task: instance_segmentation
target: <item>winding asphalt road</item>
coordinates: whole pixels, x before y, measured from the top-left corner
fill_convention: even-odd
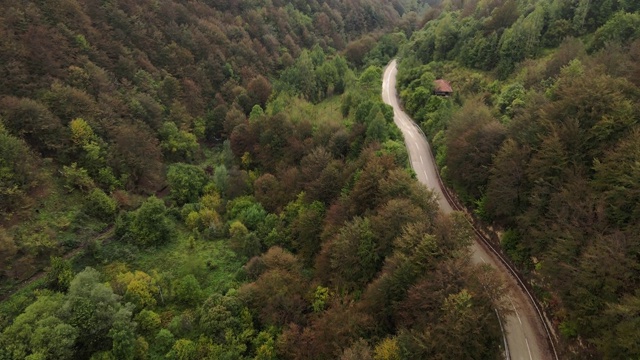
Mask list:
[[[485,263],[497,269],[507,287],[507,304],[513,311],[505,315],[506,320],[503,324],[506,347],[505,358],[515,360],[534,360],[553,359],[557,358],[550,348],[544,326],[527,294],[518,286],[517,281],[495,255],[484,248],[477,239],[472,246],[472,262],[477,263]],[[386,68],[383,76],[382,97],[384,102],[392,106],[394,110],[394,122],[402,131],[409,154],[411,163],[419,181],[427,186],[437,194],[440,207],[446,214],[454,211],[453,207],[447,200],[441,187],[429,144],[421,131],[409,116],[400,107],[395,85],[397,70],[396,62],[394,59]]]

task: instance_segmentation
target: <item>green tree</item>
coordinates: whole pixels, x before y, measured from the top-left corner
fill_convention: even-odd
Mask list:
[[[375,66],[368,66],[362,73],[358,79],[358,84],[365,93],[370,93],[377,90],[381,88],[382,82],[382,68]]]
[[[58,291],[63,292],[67,290],[74,276],[72,269],[71,262],[62,258],[52,256],[50,259],[50,268],[45,278],[45,282],[49,288]]]
[[[66,323],[54,316],[50,316],[38,321],[37,326],[33,331],[30,343],[34,353],[29,358],[37,354],[42,354],[44,358],[69,358],[73,356],[74,352],[73,346],[75,345],[75,341],[78,336],[78,330],[72,326]]]
[[[409,155],[405,144],[399,141],[389,139],[382,144],[384,153],[392,156],[395,160],[396,165],[401,168],[407,168],[409,165]]]
[[[78,189],[86,193],[87,192],[95,187],[95,184],[93,180],[89,175],[87,170],[81,167],[77,167],[77,163],[72,163],[71,166],[63,166],[61,173],[65,181],[64,187],[68,192],[72,192],[73,190]]]
[[[388,131],[385,119],[381,111],[378,111],[373,118],[369,123],[367,127],[366,134],[366,142],[375,142],[382,143],[388,139]]]
[[[138,325],[141,332],[146,335],[149,336],[157,334],[161,324],[161,319],[159,315],[152,310],[144,309],[138,313],[135,317],[135,321]]]
[[[135,270],[135,272],[126,272],[117,275],[116,279],[112,283],[117,293],[122,294],[126,302],[130,302],[136,306],[138,310],[155,306],[157,302],[155,298],[159,291],[156,279],[144,272]]]
[[[143,246],[160,245],[168,242],[175,236],[175,226],[171,219],[167,217],[167,210],[163,201],[153,196],[147,199],[135,212],[121,214],[116,223],[116,235],[130,242]]]
[[[315,67],[311,58],[309,51],[304,50],[296,60],[295,65],[286,69],[281,75],[280,80],[281,82],[280,87],[284,87],[284,89],[297,93],[301,95],[308,100],[313,102],[318,100],[317,92],[318,90],[314,70],[315,72]]]
[[[513,83],[503,89],[497,101],[497,105],[501,113],[511,117],[515,114],[517,109],[523,106],[524,102],[525,90],[523,85],[519,83]]]
[[[162,328],[158,332],[155,338],[155,342],[156,346],[161,353],[165,354],[170,351],[173,346],[175,342],[174,336],[169,330]]]
[[[361,289],[372,279],[381,264],[376,242],[369,219],[357,217],[352,221],[346,224],[341,229],[339,233],[328,246],[330,266],[332,270],[331,278],[335,286],[350,291]]]
[[[209,142],[219,141],[224,130],[224,121],[226,114],[228,110],[227,106],[223,105],[218,105],[211,111],[207,112],[204,119],[205,121],[205,137]]]
[[[62,320],[60,309],[64,303],[64,295],[57,293],[50,295],[42,295],[14,319],[13,323],[5,328],[0,336],[0,344],[10,358],[23,359],[32,354],[38,354],[56,357],[69,357],[74,355],[74,348],[78,333],[78,329]]]
[[[449,176],[464,192],[463,197],[468,196],[474,199],[480,198],[483,192],[489,177],[489,167],[495,154],[505,137],[506,132],[503,126],[493,118],[488,108],[482,104],[474,101],[468,101],[460,111],[452,118],[446,140],[447,156],[446,161]]]
[[[507,139],[501,146],[500,150],[496,154],[493,160],[493,165],[490,169],[490,174],[486,192],[486,198],[485,209],[492,218],[499,219],[509,220],[515,215],[521,212],[526,204],[527,200],[527,195],[526,193],[528,185],[525,170],[530,153],[527,148],[520,146],[512,139]]]
[[[7,129],[11,134],[20,138],[27,142],[32,148],[44,155],[50,156],[57,153],[62,150],[67,143],[69,136],[59,118],[52,114],[47,107],[40,103],[31,99],[25,98],[5,97],[0,102],[0,114]]]
[[[456,17],[451,13],[447,13],[436,21],[438,22],[429,29],[433,29],[434,37],[434,51],[432,56],[434,60],[444,60],[448,58],[448,54],[455,46],[458,40],[460,26]]]
[[[265,331],[261,331],[256,337],[254,341],[254,345],[256,349],[256,360],[277,360],[276,346],[276,342],[273,333]]]
[[[227,204],[227,215],[229,219],[234,219],[239,220],[242,224],[246,225],[249,230],[256,230],[264,220],[267,214],[261,204],[257,202],[252,196],[242,196],[234,199]]]
[[[38,184],[39,176],[38,163],[38,159],[29,148],[25,142],[9,134],[2,124],[0,118],[0,211],[4,213],[9,214],[28,203],[27,193],[30,189]]]
[[[328,299],[329,301],[330,292],[328,288],[320,286],[318,286],[314,293],[314,297],[312,305],[313,311],[317,313],[324,311],[327,305]]]
[[[241,221],[235,221],[231,223],[229,231],[231,237],[229,245],[231,249],[239,255],[250,258],[253,256],[258,255],[261,251],[261,245],[258,237],[247,229]]]
[[[101,189],[95,188],[89,194],[86,200],[85,207],[86,211],[89,215],[101,220],[109,222],[115,218],[117,207],[116,201],[109,196]]]
[[[263,108],[259,105],[254,105],[249,115],[249,119],[250,121],[254,121],[258,119],[260,116],[264,116],[264,112]]]
[[[149,354],[149,344],[145,338],[141,336],[136,337],[135,346],[134,344],[135,348],[134,358],[137,359],[141,359],[143,360],[148,358]]]
[[[169,121],[164,123],[159,132],[161,141],[160,143],[160,147],[165,157],[165,159],[173,161],[189,161],[193,160],[199,146],[195,135],[185,130],[179,130],[175,123]]]
[[[203,169],[197,166],[180,163],[169,166],[167,175],[167,180],[169,184],[172,198],[180,205],[187,203],[197,202],[197,201],[203,193],[204,187],[208,179]]]
[[[636,290],[635,294],[631,295],[625,295],[620,304],[610,304],[606,310],[606,315],[614,317],[619,322],[613,327],[607,327],[603,339],[598,341],[598,346],[602,350],[605,359],[626,358],[624,357],[632,358],[640,355],[640,348],[635,340],[640,336],[640,292]]]
[[[625,45],[640,37],[640,14],[636,13],[631,13],[619,12],[612,17],[601,27],[595,32],[591,45],[591,50],[597,50],[603,48],[606,43],[617,43]]]
[[[167,354],[167,358],[171,359],[180,360],[193,360],[197,359],[197,348],[195,343],[190,340],[186,339],[178,339],[172,347],[170,352]]]
[[[383,201],[380,187],[381,182],[388,173],[389,164],[385,161],[391,158],[384,160],[375,156],[371,161],[367,162],[365,166],[360,172],[356,174],[355,183],[349,197],[354,211],[359,214],[363,213],[368,209],[373,209]]]
[[[241,307],[240,301],[234,296],[224,296],[217,294],[213,294],[205,301],[199,309],[198,317],[200,329],[210,337],[217,341],[223,341],[226,329],[233,328],[236,326],[237,316]]]
[[[191,273],[178,280],[174,282],[173,291],[175,297],[177,301],[185,305],[195,305],[201,299],[202,295],[202,291],[199,283],[195,277]]]
[[[500,61],[498,67],[498,72],[501,77],[505,78],[515,69],[515,64],[529,57],[537,55],[540,49],[540,43],[541,33],[545,25],[545,10],[543,6],[539,5],[529,14],[525,17],[520,17],[512,26],[505,30],[501,38],[499,47]]]
[[[401,233],[404,227],[410,224],[418,222],[423,222],[426,226],[431,226],[429,217],[425,216],[424,211],[407,199],[397,198],[393,198],[383,205],[379,207],[376,215],[371,218],[371,227],[377,238],[377,245],[376,250],[380,253],[381,257],[386,257],[391,253],[394,239]]]
[[[214,170],[213,182],[216,186],[216,188],[221,194],[225,194],[229,186],[229,174],[227,168],[224,164],[219,164]]]
[[[636,165],[640,160],[640,131],[636,127],[626,138],[619,142],[615,148],[609,151],[603,159],[594,161],[594,168],[595,174],[592,184],[604,201],[608,217],[613,224],[623,225],[628,223],[633,224],[640,216],[640,186],[636,180],[640,174],[640,170]]]
[[[68,293],[60,309],[61,317],[67,320],[68,324],[78,329],[77,347],[79,356],[87,357],[91,354],[101,349],[105,349],[110,342],[109,333],[118,316],[116,316],[123,307],[119,300],[119,296],[113,293],[112,289],[103,283],[99,272],[89,267],[77,274],[71,282]]]
[[[113,325],[109,331],[109,336],[112,340],[112,354],[118,359],[133,360],[135,355],[136,339],[135,335],[136,323],[131,320],[132,316],[132,309],[125,306],[121,308],[114,316]]]
[[[320,249],[321,245],[321,240],[322,226],[325,214],[325,208],[323,204],[315,200],[312,204],[303,204],[297,211],[297,215],[290,223],[290,230],[292,245],[296,252],[304,262],[310,264]]]

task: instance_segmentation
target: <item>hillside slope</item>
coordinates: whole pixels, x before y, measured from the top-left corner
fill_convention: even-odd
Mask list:
[[[104,229],[113,220],[108,217],[97,224],[91,220],[83,220],[85,197],[96,189],[95,196],[112,195],[120,209],[129,209],[140,203],[137,194],[151,194],[166,187],[166,165],[175,162],[202,162],[208,147],[203,144],[221,144],[235,126],[248,116],[255,104],[264,107],[272,91],[277,72],[293,64],[305,49],[315,47],[332,54],[343,49],[363,35],[400,25],[410,26],[419,2],[358,0],[349,2],[333,1],[264,2],[236,1],[125,1],[60,0],[56,1],[3,1],[0,22],[0,173],[1,274],[2,285],[26,278],[49,261],[49,255],[60,255]]]
[[[500,359],[501,334],[495,310],[503,311],[502,286],[490,269],[469,262],[470,227],[459,214],[441,214],[434,195],[412,177],[401,134],[393,124],[393,110],[380,99],[382,69],[376,65],[357,70],[350,64],[385,63],[407,37],[398,33],[356,39],[345,46],[344,57],[321,42],[296,43],[301,49],[297,58],[279,46],[281,64],[267,69],[270,59],[255,57],[238,41],[255,22],[245,18],[254,7],[239,1],[220,12],[231,39],[221,47],[205,42],[191,48],[177,40],[197,33],[201,26],[212,30],[217,10],[202,3],[162,3],[164,8],[140,7],[129,23],[123,20],[136,3],[104,3],[92,10],[106,12],[86,23],[104,30],[104,38],[72,35],[88,56],[16,57],[16,69],[56,60],[33,82],[12,80],[17,90],[0,99],[3,127],[0,133],[2,196],[9,200],[0,237],[4,287],[49,263],[46,274],[0,303],[0,359],[316,359],[427,358]],[[317,4],[302,2],[283,6],[290,23],[312,24],[304,16]],[[346,10],[353,6],[381,22],[391,7],[345,1],[345,16],[358,16]],[[146,29],[140,41],[125,28],[127,24]],[[355,36],[347,25],[336,35],[347,40]],[[158,49],[151,41],[171,37],[166,49]],[[201,54],[220,55],[201,68]],[[41,10],[42,17],[54,16],[61,8]],[[23,4],[32,16],[41,4]],[[73,248],[73,259],[59,256]],[[221,70],[221,82],[209,76]],[[133,57],[117,52],[129,48]],[[80,59],[81,65],[63,65]],[[176,19],[153,27],[160,20]]]
[[[640,337],[637,326],[640,314],[637,289],[640,282],[638,188],[638,158],[640,86],[640,14],[637,2],[615,1],[600,2],[578,1],[507,1],[448,3],[426,15],[424,28],[414,33],[404,50],[399,76],[404,104],[433,143],[442,174],[477,215],[502,230],[502,247],[524,271],[528,272],[540,298],[553,316],[562,339],[565,355],[570,358],[634,358],[640,355],[634,340]],[[436,77],[450,80],[455,92],[452,98],[430,97]]]

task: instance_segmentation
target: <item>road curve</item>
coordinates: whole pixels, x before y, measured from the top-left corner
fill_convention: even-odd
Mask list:
[[[472,262],[477,263],[486,263],[497,269],[507,286],[507,297],[509,305],[513,311],[505,316],[504,330],[505,328],[506,358],[514,360],[532,360],[557,359],[549,336],[537,309],[528,296],[518,285],[517,280],[497,257],[482,246],[477,238],[472,247]],[[383,77],[382,95],[383,101],[394,108],[394,122],[401,129],[409,155],[411,163],[419,181],[427,186],[437,194],[440,207],[445,213],[454,212],[454,205],[449,203],[441,185],[429,144],[421,130],[405,112],[400,107],[395,86],[396,82],[397,66],[395,59],[385,69]]]

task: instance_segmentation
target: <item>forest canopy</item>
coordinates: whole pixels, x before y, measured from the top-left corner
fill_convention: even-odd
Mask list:
[[[640,72],[638,65],[640,50],[639,15],[640,5],[632,1],[506,1],[450,1],[428,11],[423,20],[425,26],[414,33],[403,48],[398,78],[403,102],[432,142],[443,177],[477,216],[501,231],[503,249],[517,265],[527,273],[561,334],[562,344],[569,358],[636,358],[640,352],[630,339],[639,339],[638,325],[637,289],[640,282],[638,188],[637,158]],[[434,78],[447,78],[456,91],[452,98],[433,97],[430,87]]]
[[[348,63],[339,53],[365,35],[371,41],[395,26],[411,28],[424,5],[409,1],[291,2],[109,1],[62,0],[41,2],[5,2],[0,20],[0,221],[11,235],[6,242],[11,245],[1,266],[2,278],[16,282],[27,278],[46,265],[51,255],[60,256],[113,223],[116,210],[100,203],[99,194],[108,194],[119,210],[141,205],[138,196],[157,194],[169,185],[172,199],[181,204],[195,201],[202,189],[178,189],[176,185],[182,165],[168,166],[174,163],[200,166],[208,156],[208,149],[230,139],[233,129],[250,117],[254,109],[265,109],[277,83],[288,83],[291,97],[301,96],[314,102],[344,92]],[[315,56],[311,75],[303,72],[310,56]],[[29,231],[18,229],[29,219],[35,219]],[[296,85],[313,78],[308,89]],[[101,226],[91,223],[101,219]]]
[[[393,111],[379,99],[382,68],[411,34],[420,12],[430,4],[416,1],[189,1],[62,1],[6,3],[0,19],[0,201],[0,281],[0,359],[331,359],[456,357],[463,358],[499,358],[500,331],[494,308],[501,308],[501,285],[493,279],[491,270],[470,264],[468,249],[472,234],[462,215],[440,215],[434,195],[412,177],[400,132],[393,123]]]

